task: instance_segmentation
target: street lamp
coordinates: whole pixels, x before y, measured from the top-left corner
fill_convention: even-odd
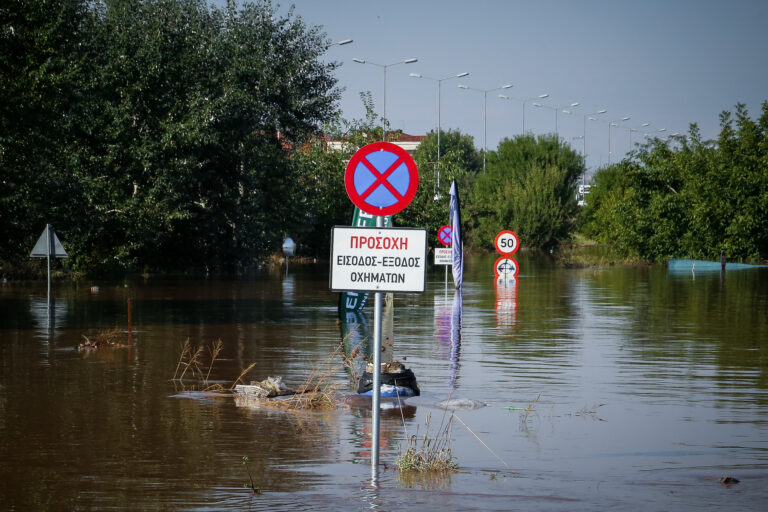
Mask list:
[[[542,99],[547,98],[550,94],[542,94],[535,97],[524,99],[499,94],[498,97],[505,100],[515,100],[521,102],[522,108],[522,134],[525,135],[525,103],[531,100],[538,99]]]
[[[383,84],[383,115],[382,122],[387,124],[386,113],[386,86],[387,68],[397,65],[404,64],[412,64],[419,60],[415,58],[412,58],[388,64],[380,64],[358,58],[353,58],[352,61],[360,64],[368,64],[383,68],[383,75],[384,79]],[[383,140],[386,141],[386,129],[383,125]]]
[[[618,121],[626,121],[631,119],[631,116],[625,116],[621,118],[613,121],[608,121],[609,131],[609,136],[608,140],[609,144],[608,151],[608,165],[612,164],[611,163],[611,127],[620,125],[616,124]]]
[[[522,101],[522,122],[523,136],[525,133],[525,104],[529,101],[537,99],[543,99],[549,97],[549,93],[545,93],[539,95],[535,97],[527,98],[523,100]]]
[[[440,154],[441,116],[441,85],[443,81],[452,79],[465,77],[469,75],[468,71],[460,73],[443,78],[435,78],[426,76],[416,73],[410,73],[410,77],[414,78],[425,79],[437,82],[438,86],[438,121],[437,144],[437,184],[436,193],[434,199],[437,200],[441,199],[440,192],[440,160],[441,152]]]
[[[486,167],[487,139],[487,93],[490,92],[499,90],[512,88],[514,86],[511,84],[506,84],[499,87],[488,89],[478,89],[469,87],[465,85],[459,85],[458,87],[465,90],[470,90],[483,93],[484,97],[484,142],[483,165],[483,170],[485,173]]]
[[[586,167],[586,160],[587,156],[586,149],[586,121],[588,120],[595,121],[599,120],[597,118],[592,116],[605,114],[608,111],[605,109],[601,109],[597,111],[590,114],[583,115],[583,155],[585,163],[585,169]]]
[[[645,133],[639,129],[629,128],[629,136],[630,148],[632,148],[632,132]],[[650,126],[650,122],[646,122],[641,124],[641,127],[644,128]]]
[[[561,111],[566,114],[572,114],[572,111],[566,109],[569,107],[572,108],[578,107],[580,104],[579,102],[575,102],[565,105],[558,107],[554,107],[536,102],[532,104],[537,107],[548,108],[554,110],[555,114],[555,131],[556,135],[559,135],[558,126],[558,113]]]

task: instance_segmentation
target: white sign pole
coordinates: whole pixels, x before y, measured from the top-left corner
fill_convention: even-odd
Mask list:
[[[372,482],[376,486],[379,457],[380,425],[380,401],[381,339],[382,317],[382,292],[377,291],[374,295],[374,328],[373,337],[374,339],[373,352],[372,413],[373,420],[372,425],[372,453],[371,460]],[[383,228],[383,217],[377,215],[376,220],[376,228]]]

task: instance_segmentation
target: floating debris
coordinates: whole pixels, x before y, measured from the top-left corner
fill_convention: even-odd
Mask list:
[[[737,478],[730,476],[727,476],[727,475],[720,478],[719,482],[724,485],[728,486],[736,484],[740,482]]]
[[[96,337],[92,339],[84,335],[82,335],[85,341],[78,346],[78,350],[89,350],[103,348],[122,348],[127,346],[119,341],[122,339],[123,331],[119,329],[113,329],[108,331],[103,331],[97,334]]]
[[[459,398],[457,399],[450,399],[442,401],[436,404],[437,407],[448,410],[473,410],[485,407],[488,405],[483,402],[466,398]]]
[[[234,392],[248,398],[272,398],[278,396],[282,396],[295,394],[296,390],[287,387],[282,381],[282,377],[269,377],[262,381],[253,381],[248,385],[235,385]]]

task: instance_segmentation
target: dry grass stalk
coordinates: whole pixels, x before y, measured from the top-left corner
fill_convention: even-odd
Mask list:
[[[227,389],[219,383],[209,385],[209,381],[213,366],[219,356],[223,350],[224,346],[221,338],[209,343],[207,347],[203,345],[193,346],[188,337],[181,347],[179,359],[172,380],[182,384],[182,388],[186,387],[182,381],[189,370],[193,379],[196,375],[200,380],[199,384],[203,391],[226,391]],[[229,390],[232,390],[243,378],[248,373],[255,367],[256,363],[254,362],[244,369],[235,380]],[[207,363],[204,360],[207,351],[208,359]],[[207,370],[204,375],[203,369],[207,364]]]
[[[344,351],[344,344],[342,341],[329,356],[326,362],[313,368],[302,386],[298,388],[296,394],[284,399],[266,401],[267,406],[290,410],[329,410],[338,408],[342,403],[338,397],[339,386],[331,381],[334,375],[341,370],[340,366],[334,362],[340,355],[343,360],[342,365],[346,364],[347,358]]]
[[[177,377],[179,370],[184,363],[188,356],[191,351],[191,346],[189,338],[187,338],[181,348],[181,351],[179,359],[177,363],[177,366],[173,376],[172,380],[177,380]]]
[[[217,339],[216,341],[212,343],[209,347],[210,362],[206,376],[204,381],[207,385],[212,367],[216,359],[220,353],[223,349],[223,343],[221,339]]]
[[[233,390],[237,384],[241,381],[243,377],[249,373],[256,365],[258,363],[254,362],[253,362],[240,373],[240,374],[234,381],[229,389]]]
[[[401,472],[413,471],[424,472],[454,472],[458,470],[458,466],[454,461],[450,447],[450,438],[453,417],[452,413],[446,423],[441,422],[441,426],[438,430],[436,437],[432,438],[429,435],[429,428],[431,420],[431,413],[428,413],[426,419],[425,434],[419,438],[418,432],[407,439],[407,450],[397,458],[396,464]]]
[[[179,377],[179,380],[183,380],[184,376],[189,369],[192,368],[192,376],[194,377],[196,369],[199,373],[200,365],[200,359],[204,351],[203,346],[198,346],[194,351],[190,350],[186,361],[182,361],[183,366],[184,364],[184,369]]]

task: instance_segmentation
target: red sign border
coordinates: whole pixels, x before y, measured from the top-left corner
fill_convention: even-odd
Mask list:
[[[419,179],[418,170],[413,158],[401,147],[388,142],[375,142],[359,149],[348,162],[345,173],[345,187],[348,195],[353,204],[366,213],[376,216],[382,216],[393,215],[401,211],[410,204],[417,192]],[[407,191],[399,201],[392,205],[383,208],[370,205],[356,191],[354,185],[354,174],[357,167],[364,157],[371,153],[382,150],[391,152],[402,158],[408,170],[410,179]]]
[[[502,255],[506,256],[510,256],[514,254],[519,250],[520,246],[520,241],[518,235],[514,232],[510,230],[503,230],[497,234],[494,241],[494,245],[497,252]],[[498,241],[502,234],[507,234],[507,233],[512,235],[516,241],[516,245],[514,249],[510,252],[504,252],[500,249],[498,245]]]
[[[451,242],[445,243],[441,238],[440,233],[447,228],[452,231],[452,227],[449,225],[445,225],[438,229],[437,237],[438,241],[445,247],[451,247]]]
[[[494,271],[496,278],[501,277],[499,276],[503,275],[498,272],[498,267],[501,260],[507,259],[512,260],[515,264],[515,271],[513,274],[513,279],[517,280],[519,272],[519,265],[516,259],[511,257],[508,255],[504,255],[499,257],[494,264]]]

